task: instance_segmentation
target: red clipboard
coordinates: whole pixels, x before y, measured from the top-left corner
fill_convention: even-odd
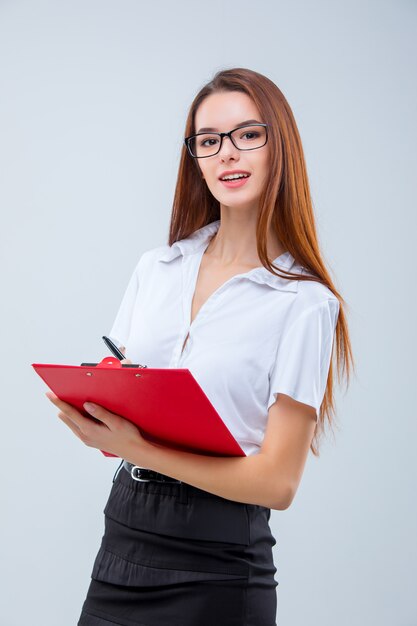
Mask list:
[[[184,450],[214,456],[247,456],[227,427],[199,384],[188,369],[176,368],[152,368],[123,364],[116,357],[105,357],[100,363],[75,366],[68,365],[33,363],[32,366],[50,389],[62,400],[72,405],[84,416],[95,419],[83,409],[83,402],[90,401],[104,407],[108,410],[129,420],[139,427],[144,438],[156,443],[179,450]],[[117,455],[100,450],[106,456],[117,457]]]

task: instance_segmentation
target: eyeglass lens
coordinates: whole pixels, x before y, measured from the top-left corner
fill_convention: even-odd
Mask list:
[[[254,125],[235,129],[232,133],[232,138],[234,143],[237,148],[243,150],[254,149],[263,146],[266,142],[266,129],[264,126]],[[189,146],[193,155],[197,157],[203,157],[215,155],[219,150],[220,142],[220,137],[214,133],[203,133],[192,137],[189,141]]]

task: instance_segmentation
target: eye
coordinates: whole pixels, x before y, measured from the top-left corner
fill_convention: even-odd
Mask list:
[[[217,140],[219,139],[213,137],[202,139],[201,139],[199,145],[203,147],[211,146],[215,145],[215,143],[219,141]],[[211,143],[206,143],[209,142]]]
[[[249,140],[256,138],[258,138],[260,135],[261,134],[257,131],[248,131],[244,133],[243,133],[241,137],[249,137]]]

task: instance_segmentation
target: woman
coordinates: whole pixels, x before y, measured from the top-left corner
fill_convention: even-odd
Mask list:
[[[144,251],[134,271],[109,334],[131,362],[145,363],[149,367],[188,367],[244,451],[246,457],[215,457],[179,451],[150,443],[131,422],[98,406],[85,408],[103,424],[90,420],[52,394],[47,394],[60,410],[58,415],[84,444],[116,454],[124,460],[116,472],[105,512],[105,531],[78,626],[173,626],[271,626],[276,624],[276,585],[272,548],[276,543],[269,526],[271,509],[284,510],[290,506],[299,484],[309,449],[318,457],[317,438],[333,412],[332,357],[335,342],[337,366],[348,374],[353,360],[341,296],[335,288],[320,255],[301,141],[290,107],[278,87],[266,77],[249,69],[237,68],[218,72],[194,99],[189,112],[172,213],[168,244]]]

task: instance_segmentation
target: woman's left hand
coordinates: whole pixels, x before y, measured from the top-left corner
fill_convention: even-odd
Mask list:
[[[102,423],[96,422],[90,418],[84,416],[73,406],[61,400],[51,392],[47,392],[46,395],[59,410],[58,416],[85,445],[114,454],[136,464],[140,463],[140,455],[145,453],[149,448],[151,444],[143,438],[138,427],[128,420],[107,410],[99,405],[88,403],[84,404],[85,410]],[[131,459],[133,454],[136,460]]]

